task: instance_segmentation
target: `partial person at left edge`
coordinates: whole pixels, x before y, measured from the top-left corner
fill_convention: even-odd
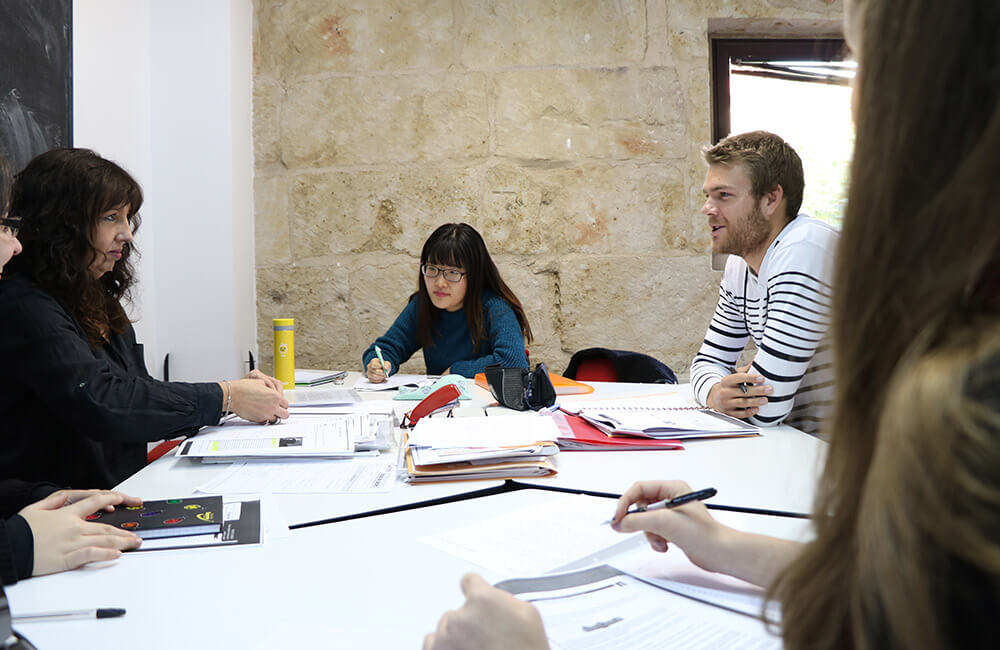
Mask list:
[[[23,578],[76,568],[90,562],[114,560],[124,551],[136,547],[142,542],[137,536],[127,531],[84,521],[87,516],[102,508],[112,510],[115,505],[141,505],[141,499],[114,492],[91,490],[59,490],[57,485],[44,482],[31,482],[14,479],[0,479],[0,584],[11,584]],[[0,154],[0,278],[8,261],[22,251],[18,238],[19,220],[8,216],[9,173],[4,158]],[[0,366],[0,373],[7,371]]]
[[[0,476],[69,486],[112,487],[145,466],[147,442],[191,434],[231,412],[251,421],[265,422],[288,416],[287,403],[277,380],[255,370],[243,379],[201,383],[161,382],[149,376],[142,350],[122,302],[129,299],[135,279],[130,257],[134,254],[133,234],[138,227],[142,193],[136,181],[124,169],[87,149],[56,149],[37,156],[15,177],[9,214],[19,220],[19,238],[24,250],[7,265],[0,287],[0,356],[6,364],[0,375],[0,411],[4,424],[0,439]]]

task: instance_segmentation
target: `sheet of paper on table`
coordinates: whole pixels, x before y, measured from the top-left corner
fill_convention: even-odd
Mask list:
[[[283,494],[338,493],[386,493],[392,491],[396,478],[396,463],[380,461],[356,461],[297,461],[292,463],[263,461],[240,461],[233,464],[214,478],[196,488],[196,492],[215,494],[270,493]]]
[[[300,388],[284,391],[283,395],[288,401],[290,410],[307,407],[324,406],[347,406],[354,405],[360,402],[360,398],[355,391],[343,388],[317,388]]]
[[[435,381],[436,377],[429,377],[426,375],[406,374],[401,373],[390,376],[385,382],[377,383],[371,383],[364,374],[354,383],[353,389],[359,391],[384,391],[397,389],[401,386],[420,386],[426,383]]]
[[[781,648],[781,640],[769,632],[762,622],[751,617],[738,615],[665,592],[605,564],[578,572],[504,581],[496,585],[535,605],[542,617],[551,647],[562,649],[585,648],[589,650],[629,648],[684,648],[690,650],[710,650],[741,649],[765,650]]]
[[[300,415],[326,415],[349,414],[400,414],[413,406],[392,400],[378,399],[376,400],[363,400],[347,405],[313,405],[297,406],[291,414],[293,418]]]
[[[613,514],[617,502],[613,499],[580,495],[564,495],[536,505],[422,538],[420,542],[475,564],[500,575],[534,575],[573,568],[604,561],[616,551],[645,543],[643,535],[623,535],[600,523]]]

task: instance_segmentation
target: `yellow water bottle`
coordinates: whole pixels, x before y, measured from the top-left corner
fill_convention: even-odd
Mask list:
[[[295,389],[294,371],[295,367],[294,356],[294,318],[277,318],[273,320],[274,342],[274,370],[276,379],[282,383],[285,390]]]

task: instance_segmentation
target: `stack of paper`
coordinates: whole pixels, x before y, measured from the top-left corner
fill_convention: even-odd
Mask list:
[[[556,473],[555,467],[545,458],[559,452],[555,442],[559,432],[551,418],[532,413],[516,417],[421,418],[408,436],[405,454],[408,480],[415,483],[422,482],[494,478],[517,478],[547,476]]]
[[[329,406],[354,406],[360,403],[360,398],[356,392],[348,389],[322,388],[306,389],[301,388],[284,391],[284,397],[288,400],[290,409],[296,409],[306,407]]]
[[[177,456],[182,457],[199,458],[206,462],[229,462],[242,459],[349,458],[362,454],[377,455],[378,451],[365,451],[376,446],[379,423],[378,417],[365,414],[319,417],[294,417],[275,425],[264,425],[241,420],[233,420],[218,426],[205,428],[196,436],[181,444]]]

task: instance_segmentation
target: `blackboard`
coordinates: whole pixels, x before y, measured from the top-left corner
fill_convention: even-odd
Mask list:
[[[0,150],[7,158],[12,171],[18,171],[35,155],[56,147],[72,146],[72,0],[0,0]]]

